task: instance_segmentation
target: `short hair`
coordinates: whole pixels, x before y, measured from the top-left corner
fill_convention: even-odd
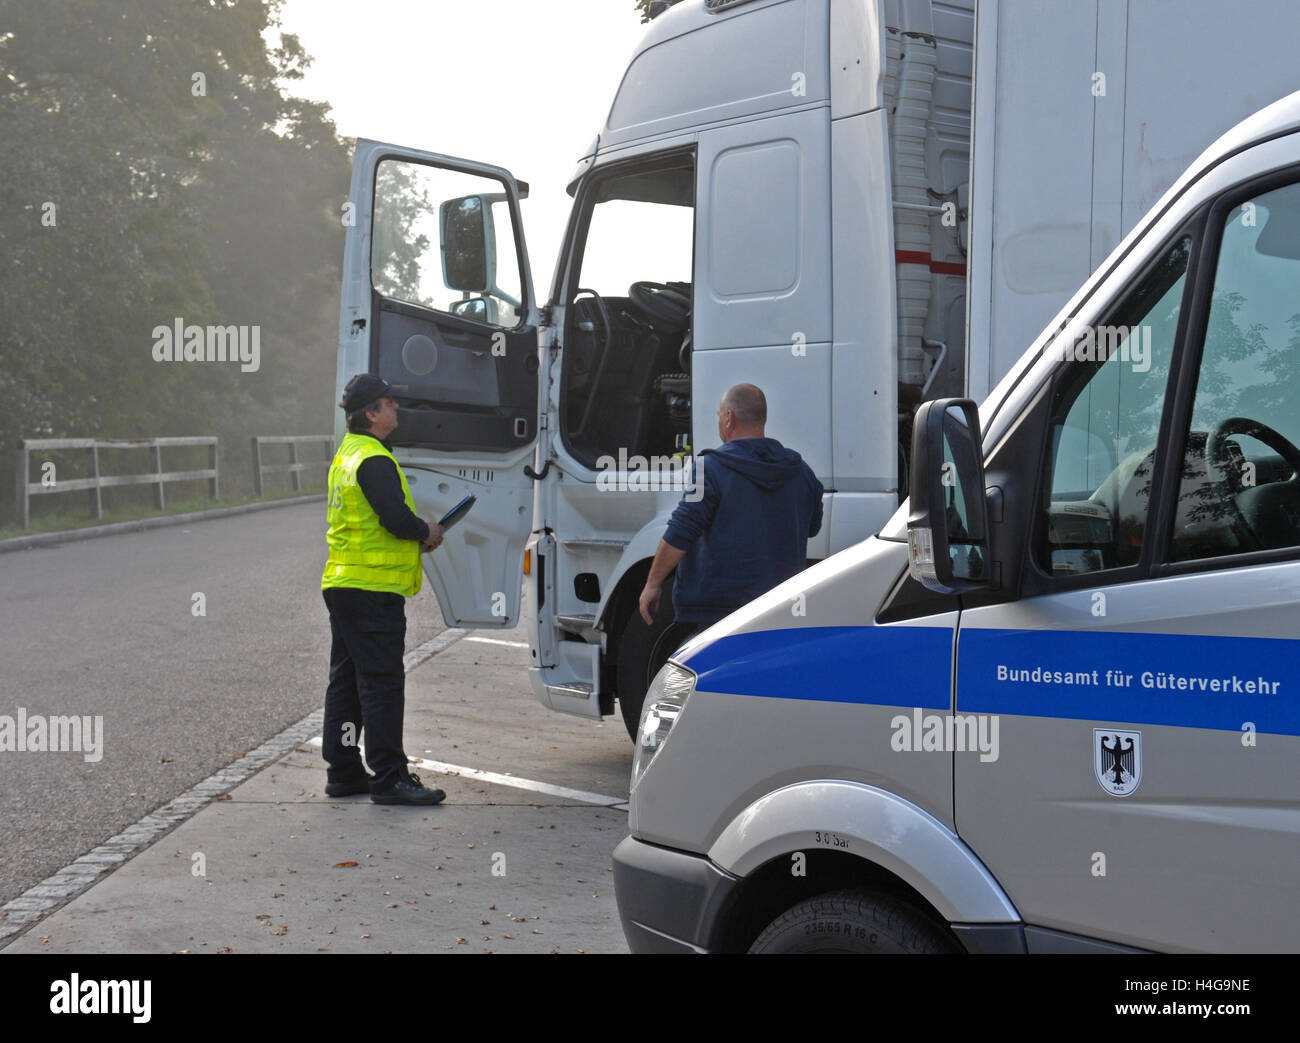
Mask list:
[[[371,424],[365,413],[370,412],[378,412],[382,407],[382,400],[387,396],[382,396],[360,408],[346,414],[347,428],[350,433],[365,433],[370,430]]]
[[[741,383],[730,388],[724,395],[722,401],[723,408],[731,410],[737,422],[745,426],[765,425],[767,418],[767,405],[764,393],[757,386],[747,383]]]

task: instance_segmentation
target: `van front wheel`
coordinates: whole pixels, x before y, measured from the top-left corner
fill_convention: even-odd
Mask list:
[[[749,949],[749,953],[916,954],[960,952],[950,935],[939,925],[909,905],[891,896],[859,889],[849,889],[816,896],[792,907],[767,926]]]

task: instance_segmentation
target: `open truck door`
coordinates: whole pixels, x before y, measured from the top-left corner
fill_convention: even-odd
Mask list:
[[[434,523],[469,493],[478,497],[473,509],[448,532],[440,548],[423,556],[425,570],[449,626],[512,627],[519,617],[523,550],[531,525],[534,481],[528,474],[539,429],[537,316],[518,206],[528,189],[502,168],[367,140],[357,140],[349,204],[344,211],[346,234],[335,402],[354,373],[374,372],[394,384],[399,423],[390,441],[409,484],[418,515]],[[347,423],[339,409],[335,434],[341,440]]]

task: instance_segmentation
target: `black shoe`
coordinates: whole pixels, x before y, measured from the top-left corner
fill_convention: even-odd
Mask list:
[[[405,779],[401,779],[389,789],[379,793],[371,793],[372,802],[380,804],[424,805],[435,805],[445,800],[445,793],[440,789],[427,789],[415,774],[409,773]]]
[[[367,774],[339,781],[328,781],[324,791],[328,797],[339,797],[368,794],[373,776]]]

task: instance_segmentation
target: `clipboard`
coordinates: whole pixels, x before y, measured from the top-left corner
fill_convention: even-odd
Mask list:
[[[439,519],[438,523],[445,531],[449,529],[465,516],[473,506],[476,501],[476,497],[473,493],[464,498]]]

